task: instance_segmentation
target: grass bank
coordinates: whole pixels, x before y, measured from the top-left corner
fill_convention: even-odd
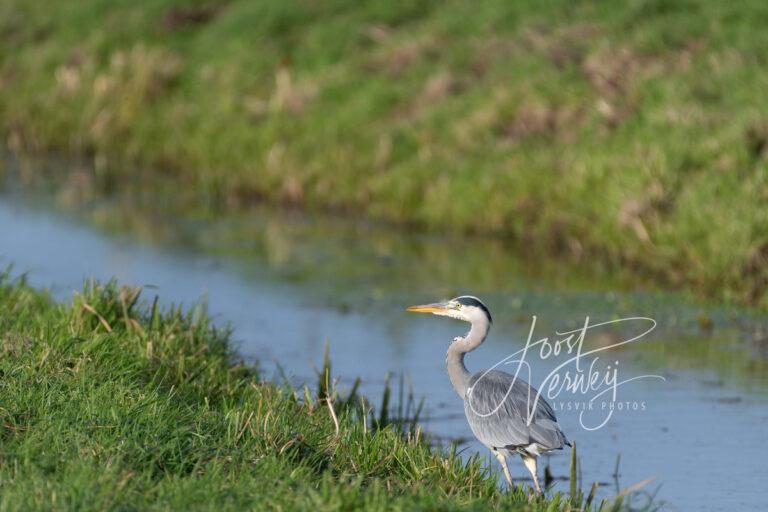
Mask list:
[[[74,3],[1,0],[0,13],[0,128],[13,151],[57,151],[93,159],[95,180],[112,187],[119,178],[148,168],[166,173],[220,205],[231,207],[257,199],[360,212],[372,217],[444,230],[489,232],[508,236],[528,251],[630,269],[670,287],[685,287],[709,298],[767,306],[768,302],[768,172],[768,61],[768,5],[760,0],[730,2],[650,0],[602,3],[553,0],[545,2],[494,0],[478,5],[461,1],[357,2],[338,0],[319,2],[216,0],[199,3],[176,0],[85,0]]]
[[[129,509],[382,510],[386,509],[559,510],[583,504],[583,496],[574,503],[561,496],[529,502],[525,491],[500,492],[496,477],[484,470],[476,458],[465,463],[456,454],[435,452],[421,437],[405,435],[370,418],[363,422],[360,408],[337,397],[338,434],[328,407],[311,392],[301,393],[259,380],[254,369],[236,363],[227,343],[227,332],[212,327],[202,308],[186,312],[141,302],[136,289],[90,285],[69,304],[56,303],[43,294],[3,275],[0,285],[0,510]]]

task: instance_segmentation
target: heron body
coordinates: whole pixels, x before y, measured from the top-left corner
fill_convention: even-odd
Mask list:
[[[520,379],[515,379],[513,375],[499,371],[490,371],[475,373],[470,380],[470,386],[465,397],[465,412],[471,429],[480,442],[491,449],[504,449],[526,455],[538,456],[540,453],[561,448],[568,442],[558,425],[557,420],[549,404],[542,400],[534,407],[533,403],[537,394],[536,390]]]
[[[506,461],[506,455],[519,454],[532,476],[537,491],[541,492],[536,469],[536,457],[543,453],[562,448],[570,443],[559,427],[554,411],[532,386],[518,377],[502,371],[486,370],[470,374],[464,363],[465,355],[478,347],[487,337],[492,321],[490,313],[485,305],[476,297],[462,296],[446,302],[410,307],[409,311],[428,312],[469,322],[472,326],[465,336],[455,337],[448,349],[445,361],[449,378],[457,394],[463,399],[466,416],[471,429],[478,440],[492,451],[502,466],[507,482],[512,486],[512,480]]]

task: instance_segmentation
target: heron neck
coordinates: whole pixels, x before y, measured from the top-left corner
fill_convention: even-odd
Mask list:
[[[487,335],[489,330],[489,324],[473,323],[469,333],[463,338],[453,342],[449,347],[447,352],[446,361],[447,371],[452,385],[459,396],[463,399],[469,386],[471,375],[464,363],[465,354],[473,350],[483,342]]]

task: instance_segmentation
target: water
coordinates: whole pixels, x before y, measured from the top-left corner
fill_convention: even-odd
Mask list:
[[[768,376],[765,317],[749,312],[698,305],[672,295],[650,291],[616,293],[616,280],[608,274],[573,275],[572,269],[514,258],[501,242],[490,240],[455,240],[407,234],[363,224],[260,209],[218,221],[201,216],[181,223],[163,210],[134,199],[97,200],[84,207],[61,207],[62,196],[6,192],[0,195],[0,263],[13,263],[16,272],[27,271],[32,284],[49,288],[57,298],[69,298],[87,276],[148,286],[147,297],[157,292],[165,302],[190,304],[204,298],[218,322],[232,324],[241,355],[258,361],[267,374],[274,373],[277,361],[293,382],[315,382],[313,367],[321,362],[325,341],[329,340],[333,371],[347,387],[361,375],[365,394],[376,397],[388,372],[408,375],[417,396],[425,396],[430,430],[438,437],[463,439],[464,453],[483,452],[466,425],[460,400],[454,394],[445,373],[444,354],[450,339],[465,332],[466,326],[449,319],[404,313],[405,306],[468,292],[482,297],[496,317],[490,339],[466,360],[471,371],[491,366],[524,346],[533,315],[537,315],[536,338],[580,326],[588,314],[595,322],[631,316],[653,317],[659,327],[638,344],[609,351],[601,361],[618,360],[622,379],[655,373],[667,379],[641,379],[621,387],[620,400],[631,404],[628,410],[616,411],[605,427],[590,432],[580,426],[578,412],[558,409],[559,421],[570,438],[578,442],[584,488],[602,481],[601,496],[612,496],[619,489],[655,476],[646,488],[668,510],[765,509],[767,466]],[[636,323],[610,326],[588,337],[589,348],[614,344],[644,327]],[[541,361],[533,352],[526,357],[533,367],[532,383],[539,383],[555,364],[553,358]],[[568,476],[567,451],[548,458],[555,478]],[[525,477],[525,470],[518,460],[510,460],[513,476]],[[585,397],[562,394],[551,402],[581,402]],[[613,476],[618,454],[621,458],[618,482]],[[567,482],[558,480],[554,488],[567,491]]]

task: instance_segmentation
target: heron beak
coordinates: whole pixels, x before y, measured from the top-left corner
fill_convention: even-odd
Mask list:
[[[417,305],[411,306],[406,309],[410,312],[427,313],[438,313],[443,312],[447,310],[447,303],[432,303],[434,304]]]

